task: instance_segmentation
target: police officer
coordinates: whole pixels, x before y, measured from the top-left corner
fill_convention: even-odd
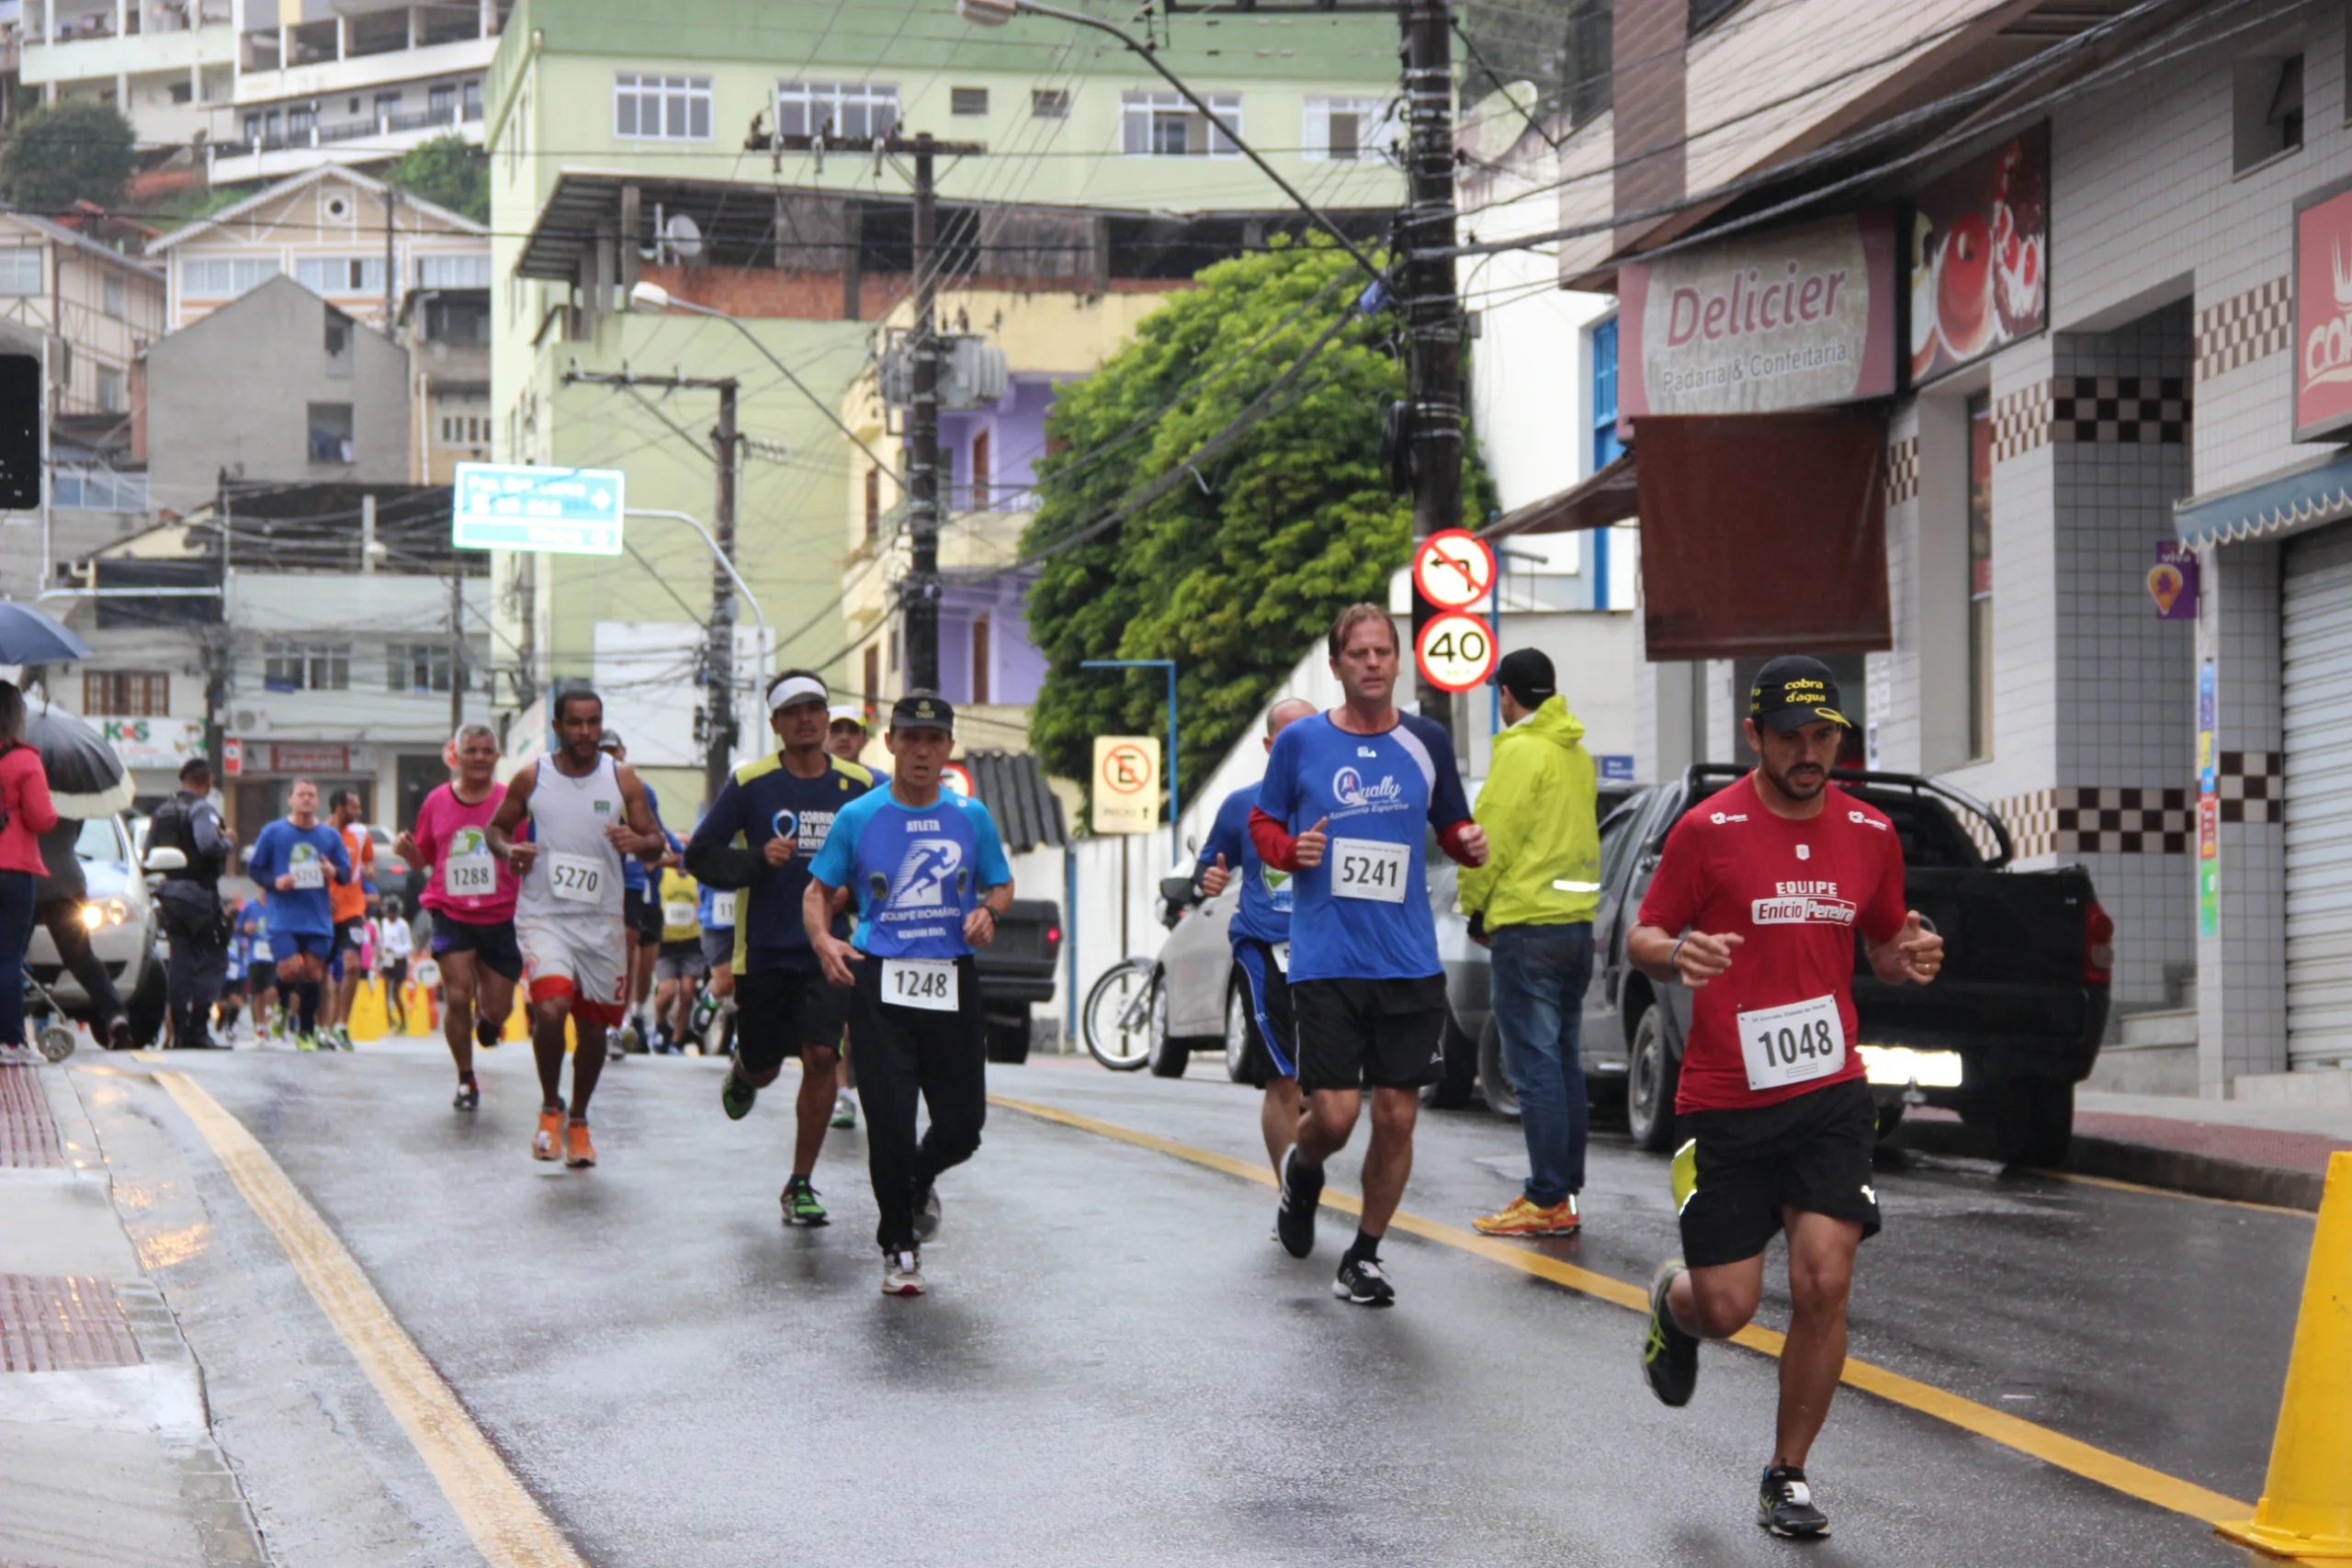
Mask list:
[[[149,848],[175,847],[187,859],[183,869],[166,872],[156,898],[170,942],[166,976],[175,1044],[191,1048],[213,1046],[209,1020],[225,983],[232,931],[222,908],[219,880],[233,856],[235,839],[209,798],[213,778],[208,761],[193,758],[180,769],[178,793],[156,810],[150,826]]]

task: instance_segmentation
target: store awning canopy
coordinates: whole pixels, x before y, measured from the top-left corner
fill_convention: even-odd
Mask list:
[[[1603,527],[1635,517],[1639,511],[1634,455],[1628,450],[1575,486],[1515,509],[1478,530],[1478,536],[1491,542],[1521,535],[1541,535]]]
[[[2175,506],[2176,527],[2180,542],[2193,547],[2237,542],[2293,532],[2352,515],[2352,452],[2323,458],[2289,473],[2182,501]]]

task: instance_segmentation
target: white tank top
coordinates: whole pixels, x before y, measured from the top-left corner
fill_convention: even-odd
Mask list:
[[[575,778],[563,773],[550,757],[540,759],[529,803],[535,840],[541,850],[518,891],[517,916],[537,920],[556,919],[616,923],[622,915],[624,894],[621,855],[605,836],[609,828],[628,821],[614,761],[600,753],[597,767],[587,776]]]

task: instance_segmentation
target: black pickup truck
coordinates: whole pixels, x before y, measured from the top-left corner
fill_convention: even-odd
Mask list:
[[[2010,1164],[2049,1166],[2063,1160],[2072,1132],[2074,1086],[2089,1074],[2107,1024],[2114,930],[2082,867],[2012,871],[2013,846],[2006,827],[1983,805],[1916,774],[1838,770],[1834,781],[1889,817],[1900,837],[1906,867],[1906,898],[1947,940],[1943,973],[1928,987],[1888,986],[1871,973],[1858,932],[1855,992],[1860,1040],[1881,1103],[1881,1135],[1892,1132],[1908,1103],[1946,1107],[1992,1132],[2002,1157]],[[1641,788],[1603,811],[1601,898],[1595,919],[1595,974],[1583,1009],[1583,1053],[1595,1100],[1622,1096],[1629,1124],[1642,1147],[1664,1151],[1677,1141],[1673,1103],[1691,999],[1682,986],[1653,982],[1629,964],[1625,944],[1669,831],[1684,812],[1747,771],[1731,764],[1699,764],[1671,784]],[[1433,880],[1453,1022],[1448,1043],[1451,1090],[1463,1095],[1476,1071],[1492,1104],[1509,1099],[1489,1009],[1483,952],[1469,944],[1448,877],[1442,893]]]
[[[1032,1004],[1052,1000],[1063,936],[1058,905],[1053,900],[1016,898],[998,924],[993,942],[975,951],[975,964],[987,1025],[988,1056],[992,1063],[1017,1064],[1026,1061],[1033,1037]]]

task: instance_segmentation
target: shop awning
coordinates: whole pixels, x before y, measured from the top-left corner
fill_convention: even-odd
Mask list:
[[[1603,527],[1635,517],[1639,510],[1634,454],[1629,451],[1616,457],[1589,478],[1566,490],[1519,507],[1477,531],[1479,537],[1492,542],[1519,535],[1539,535]]]
[[[2174,507],[2177,537],[2189,547],[2238,542],[2292,532],[2352,515],[2352,453],[2322,458],[2285,474],[2183,501]]]

